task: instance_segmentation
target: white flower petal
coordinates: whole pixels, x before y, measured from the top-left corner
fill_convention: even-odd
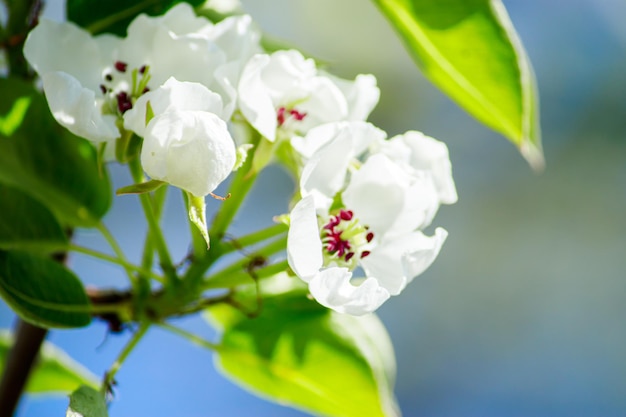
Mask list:
[[[110,54],[112,44],[119,44],[121,40],[108,35],[101,42],[91,36],[88,32],[69,22],[60,23],[43,18],[39,23],[29,34],[24,46],[24,54],[26,59],[40,75],[51,72],[59,71],[71,74],[82,86],[96,91],[103,80],[102,68],[113,63]]]
[[[345,206],[353,211],[363,224],[368,225],[379,237],[387,233],[394,224],[405,206],[406,192],[410,184],[410,177],[403,170],[382,154],[375,154],[368,159],[359,170],[353,173],[349,184],[341,195]]]
[[[250,59],[244,68],[238,86],[239,102],[239,106],[244,116],[258,132],[270,141],[274,141],[276,136],[277,120],[276,111],[269,91],[264,84],[261,77],[263,69],[269,64],[270,58],[266,55],[256,55]]]
[[[304,137],[294,137],[291,142],[294,149],[307,159],[310,159],[314,153],[334,139],[342,127],[343,123],[327,123],[313,128],[308,131]]]
[[[299,111],[307,115],[299,124],[299,130],[306,131],[321,124],[338,121],[347,120],[348,112],[348,106],[345,98],[341,91],[329,78],[317,76],[307,80],[306,88],[309,92],[308,99],[297,105]]]
[[[361,259],[361,263],[368,277],[374,277],[379,281],[380,285],[389,291],[391,295],[397,295],[417,276],[426,270],[436,258],[447,236],[447,232],[441,228],[437,228],[434,236],[429,237],[418,231],[403,235],[382,243],[375,247],[366,258]]]
[[[128,110],[124,115],[124,127],[143,137],[145,133],[145,123],[147,102],[149,101],[155,116],[159,115],[163,113],[176,110],[183,111],[204,111],[212,113],[219,117],[223,116],[223,109],[221,97],[201,84],[192,82],[181,82],[172,77],[157,89],[144,94],[137,100],[132,109]]]
[[[394,235],[406,233],[407,230],[411,230],[422,229],[431,223],[438,210],[440,200],[435,185],[429,172],[417,172],[411,180],[411,185],[405,190],[404,197],[404,203],[400,212],[387,232],[387,235],[393,234]]]
[[[306,159],[310,158],[318,151],[325,146],[334,141],[347,141],[350,145],[351,149],[350,154],[354,157],[360,156],[372,143],[384,141],[386,133],[370,123],[358,121],[350,122],[335,122],[323,124],[313,128],[307,132],[306,137],[293,137],[291,141],[293,148]]]
[[[380,91],[377,85],[376,79],[373,75],[367,74],[361,74],[356,77],[354,81],[342,79],[334,76],[330,74],[326,74],[337,86],[342,92],[346,100],[349,111],[347,116],[347,120],[366,120],[367,118],[378,102],[380,97]]]
[[[397,136],[390,141],[402,140],[410,150],[410,158],[409,163],[414,169],[419,170],[430,171],[439,194],[440,201],[445,204],[454,204],[458,199],[457,194],[451,170],[451,165],[447,146],[442,142],[416,131],[409,131],[403,135]]]
[[[411,234],[411,238],[405,243],[408,250],[403,254],[402,261],[405,273],[408,278],[409,283],[416,277],[425,271],[434,261],[438,255],[443,244],[448,236],[448,232],[442,228],[436,228],[434,236],[430,237],[423,235],[422,236]]]
[[[236,153],[234,143],[227,129],[226,123],[214,114],[200,111],[172,111],[154,117],[146,129],[141,156],[142,165],[147,174],[154,179],[162,180],[198,196],[204,196],[211,192],[229,175],[235,163]]]
[[[338,135],[331,142],[314,154],[312,158],[307,162],[303,169],[300,180],[301,195],[305,196],[314,193],[327,197],[328,201],[332,201],[333,197],[344,185],[346,175],[349,164],[353,157],[353,149],[352,142],[349,137]]]
[[[239,61],[241,66],[250,58],[254,55],[262,52],[260,41],[261,36],[260,32],[253,27],[252,18],[248,15],[243,15],[239,16],[232,16],[225,19],[218,23],[208,31],[201,31],[200,33],[207,36],[211,40],[216,43],[218,47],[225,52],[227,62]]]
[[[321,271],[310,280],[309,287],[311,294],[319,303],[340,313],[349,314],[359,316],[373,312],[389,298],[390,294],[385,288],[381,287],[375,279],[369,278],[360,283],[357,287],[351,283],[352,273],[345,268],[330,267]]]
[[[269,91],[275,104],[285,104],[305,98],[311,92],[310,82],[315,76],[317,71],[313,60],[305,58],[299,51],[293,50],[281,50],[271,54],[268,62],[262,73],[262,80],[264,84]]]
[[[84,87],[72,76],[63,72],[50,72],[42,75],[43,86],[50,109],[55,119],[73,133],[96,143],[112,141],[121,136],[115,123],[116,117],[112,115],[103,115],[99,104],[96,100],[94,91]]]
[[[322,245],[315,207],[312,197],[305,197],[295,205],[290,214],[290,224],[287,241],[287,247],[288,263],[293,270],[303,281],[308,282],[319,270],[322,266],[323,262],[322,251]]]

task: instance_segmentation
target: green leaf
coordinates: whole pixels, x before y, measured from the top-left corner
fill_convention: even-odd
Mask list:
[[[538,97],[534,75],[530,62],[503,5],[500,0],[373,0],[399,33],[419,67],[427,77],[466,110],[486,125],[503,134],[517,146],[522,154],[534,168],[542,168],[543,162],[538,115]]]
[[[59,219],[72,225],[88,227],[96,224],[109,208],[111,203],[111,193],[108,177],[98,171],[96,149],[88,142],[72,135],[54,121],[42,95],[29,84],[17,79],[0,79],[0,117],[4,118],[3,127],[0,132],[0,182],[20,189],[36,199],[50,209]]]
[[[154,191],[162,186],[166,184],[166,182],[152,179],[152,180],[137,184],[133,184],[128,186],[122,187],[116,190],[116,195],[136,194],[140,194],[147,193]]]
[[[23,192],[0,183],[0,230],[0,249],[30,249],[51,251],[60,249],[67,246],[67,238],[61,227],[51,212],[44,206]]]
[[[102,393],[88,386],[82,386],[72,393],[70,397],[70,403],[66,413],[66,417],[108,417],[108,413],[105,399]]]
[[[88,370],[68,356],[64,351],[49,342],[44,342],[37,361],[26,385],[26,392],[33,394],[41,394],[68,395],[82,385],[87,385],[97,388],[99,384],[98,378]],[[7,359],[8,353],[13,343],[13,338],[10,332],[6,331],[0,331],[0,374],[2,373]]]
[[[356,317],[329,311],[310,299],[300,290],[263,297],[260,316],[251,319],[229,305],[219,305],[210,310],[210,319],[223,327],[223,335],[216,359],[218,367],[229,377],[257,394],[274,401],[321,415],[337,417],[357,417],[395,416],[399,415],[392,390],[395,377],[395,364],[393,350],[386,331],[375,315]]]
[[[231,0],[227,1],[219,0],[205,0],[200,6],[196,7],[196,11],[197,15],[206,17],[206,18],[215,23],[219,22],[231,16],[243,14],[244,10],[240,0]]]
[[[191,222],[199,232],[206,244],[207,250],[210,248],[210,240],[207,227],[206,214],[206,204],[204,196],[200,197],[194,195],[186,191],[185,193],[187,197],[188,215]]]
[[[120,36],[125,36],[127,27],[132,20],[140,13],[145,13],[151,15],[157,15],[162,14],[176,4],[183,2],[189,3],[194,7],[202,4],[205,0],[141,0],[137,1],[121,0],[68,0],[67,5],[67,19],[85,28],[93,34],[103,33],[104,32],[113,33]]]
[[[41,257],[25,252],[15,251],[0,251],[0,295],[21,318],[38,326],[68,328],[85,326],[90,323],[91,318],[88,313],[90,306],[89,300],[79,279],[62,265],[49,258]]]

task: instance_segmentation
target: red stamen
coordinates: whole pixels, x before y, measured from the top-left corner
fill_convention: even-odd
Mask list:
[[[132,103],[131,99],[126,92],[119,92],[116,97],[118,105],[118,110],[123,114],[132,108]]]
[[[339,214],[340,218],[343,220],[348,221],[352,219],[353,217],[353,212],[349,210],[341,210]]]
[[[300,112],[294,109],[293,108],[290,112],[290,114],[295,120],[300,121],[301,121],[306,117],[307,113],[305,112]]]
[[[286,120],[285,115],[285,111],[286,111],[285,107],[280,107],[277,111],[277,118],[278,126],[282,126],[285,122]]]
[[[120,61],[116,61],[114,64],[115,69],[118,71],[123,73],[126,72],[126,71],[128,64],[124,62]]]
[[[366,239],[368,243],[372,241],[374,237],[374,233],[373,232],[369,232],[368,234],[367,232]]]

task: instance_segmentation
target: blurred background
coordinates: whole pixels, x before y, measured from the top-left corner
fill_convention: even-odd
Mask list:
[[[350,79],[359,73],[374,73],[383,95],[370,120],[392,136],[414,128],[448,143],[460,202],[441,209],[434,223],[447,229],[451,234],[434,266],[378,311],[394,343],[398,362],[397,397],[404,416],[626,416],[626,152],[626,3],[622,0],[504,0],[534,66],[541,96],[541,114],[547,170],[535,175],[510,143],[473,120],[423,78],[384,19],[368,0],[335,1],[242,0],[245,7],[264,30],[329,63],[331,72]],[[277,417],[306,415],[259,399],[226,380],[214,369],[210,353],[157,329],[150,332],[118,374],[118,389],[111,416],[234,416]],[[53,331],[48,338],[99,376],[114,359],[128,336],[108,335],[104,324],[95,324],[84,330]],[[235,225],[241,233],[285,210],[294,184],[280,169],[270,169],[263,176]],[[182,258],[188,247],[187,223],[177,193],[172,193],[165,217],[174,255]],[[125,285],[124,277],[118,270],[75,256],[72,265],[86,282],[96,285]],[[143,220],[134,197],[120,197],[106,222],[118,235]],[[19,417],[65,415],[66,398],[29,397],[19,406]],[[176,323],[210,339],[214,334],[198,316]],[[121,241],[131,257],[139,257],[143,232]],[[105,247],[98,235],[83,231],[78,238],[81,244]],[[48,0],[47,15],[59,20],[63,15],[61,0]],[[10,327],[15,319],[6,306],[0,305],[0,327]],[[119,167],[113,167],[116,188],[131,181]]]

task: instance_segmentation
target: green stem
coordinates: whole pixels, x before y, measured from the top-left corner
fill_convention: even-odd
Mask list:
[[[228,287],[233,287],[244,284],[249,284],[255,280],[261,280],[275,275],[288,269],[289,267],[287,259],[271,265],[257,269],[235,272],[228,275],[218,275],[219,273],[209,278],[205,283],[202,290],[214,289]]]
[[[6,55],[10,74],[25,79],[32,79],[32,75],[29,71],[28,66],[23,54],[23,46],[28,32],[31,28],[33,14],[39,14],[41,7],[40,1],[36,0],[21,0],[17,1],[5,1],[8,15],[4,36],[0,41],[6,46]]]
[[[104,223],[101,220],[96,227],[99,232],[100,232],[116,254],[118,259],[124,264],[120,263],[124,268],[129,279],[134,288],[137,286],[137,281],[136,277],[132,274],[132,268],[130,268],[126,265],[132,265],[127,260],[125,256],[123,251],[112,234],[108,229]]]
[[[237,261],[232,264],[209,276],[204,282],[204,289],[230,287],[238,285],[242,282],[233,282],[232,277],[236,275],[245,274],[242,276],[250,277],[260,269],[255,267],[255,264],[261,263],[261,267],[268,258],[285,249],[286,245],[286,235],[275,240],[246,257]]]
[[[138,195],[148,224],[151,240],[155,246],[156,250],[159,255],[160,262],[167,279],[170,284],[177,285],[179,281],[161,229],[158,222],[153,205],[153,201],[148,193]],[[129,162],[129,166],[134,182],[139,183],[144,181],[143,172],[138,158],[134,158]]]
[[[67,248],[71,251],[84,254],[102,260],[119,265],[123,267],[127,270],[131,270],[139,273],[143,275],[147,276],[160,282],[164,282],[162,277],[147,269],[133,264],[123,259],[118,258],[92,249],[77,245],[72,244]]]
[[[120,353],[115,361],[106,373],[101,389],[105,394],[111,386],[117,373],[128,356],[133,350],[146,333],[150,326],[150,322],[143,322],[133,336]]]
[[[288,226],[283,223],[275,224],[267,228],[239,237],[230,239],[225,242],[221,254],[224,255],[230,253],[236,250],[240,250],[277,236],[282,234],[288,231]]]
[[[192,343],[198,346],[212,350],[216,351],[220,350],[221,346],[208,341],[192,333],[180,328],[171,325],[163,322],[164,323],[158,323],[157,325],[162,328],[188,340]]]
[[[261,139],[257,133],[251,133],[251,138],[250,142],[254,145],[244,164],[237,170],[231,182],[229,189],[230,197],[223,202],[219,210],[213,220],[212,225],[209,231],[209,235],[212,241],[210,251],[204,251],[205,255],[203,257],[195,259],[193,263],[186,273],[184,280],[190,288],[196,288],[202,280],[202,276],[223,253],[223,249],[230,251],[235,250],[237,247],[229,249],[225,248],[228,244],[224,244],[223,239],[227,229],[237,213],[243,202],[247,194],[253,185],[257,177],[258,173],[252,169],[254,156],[254,152],[258,144]]]
[[[152,236],[148,228],[145,238],[141,266],[146,270],[151,270],[154,260],[154,254],[155,248],[152,240]],[[153,203],[155,214],[157,220],[160,219],[169,186],[161,186],[154,193]]]

